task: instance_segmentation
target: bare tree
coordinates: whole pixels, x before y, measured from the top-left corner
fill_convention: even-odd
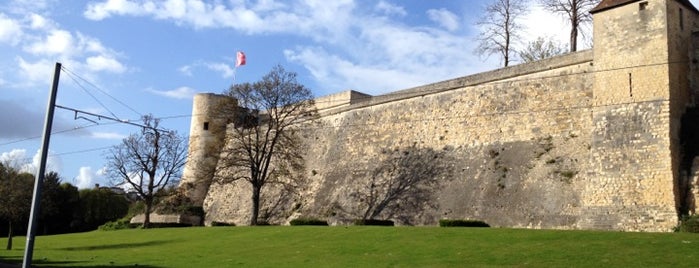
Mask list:
[[[570,52],[577,51],[577,40],[581,24],[591,21],[591,16],[589,11],[601,1],[599,0],[539,0],[544,8],[554,13],[562,14],[569,22],[571,27],[570,34]]]
[[[531,62],[548,58],[565,53],[564,52],[564,48],[557,43],[550,39],[546,39],[541,36],[534,41],[528,43],[525,49],[518,52],[519,58],[524,62]]]
[[[220,109],[221,112],[228,113],[235,112],[239,117],[225,136],[226,145],[222,150],[217,172],[217,179],[224,182],[243,180],[249,183],[252,189],[251,199],[252,203],[250,225],[257,225],[260,208],[261,193],[266,184],[277,183],[283,184],[287,180],[293,179],[293,173],[303,169],[301,151],[299,147],[301,143],[297,135],[299,123],[314,119],[317,114],[311,91],[296,81],[297,73],[287,72],[282,66],[277,65],[259,81],[252,84],[246,83],[233,85],[225,94],[238,100],[238,107],[230,107],[236,110],[226,109]]]
[[[478,38],[479,44],[476,50],[478,54],[486,57],[495,54],[499,54],[505,67],[512,63],[513,43],[519,37],[519,33],[521,29],[518,19],[528,11],[526,3],[526,0],[494,0],[486,7],[484,16],[476,23],[481,27],[481,32]]]
[[[373,170],[369,179],[364,187],[358,189],[350,195],[357,200],[360,207],[362,220],[371,220],[381,216],[385,218],[398,217],[410,224],[410,218],[421,211],[428,208],[435,209],[433,194],[440,183],[449,178],[452,172],[452,167],[448,165],[450,161],[445,159],[445,153],[427,148],[420,148],[414,145],[403,150],[391,151],[385,160],[380,162],[377,168]],[[412,215],[404,215],[408,212]]]
[[[107,170],[114,184],[130,186],[145,202],[145,217],[142,228],[148,228],[150,224],[150,214],[153,209],[154,201],[158,191],[168,186],[180,177],[181,171],[186,159],[186,148],[185,139],[173,131],[159,130],[159,119],[154,118],[150,115],[145,115],[142,122],[146,127],[142,128],[140,133],[131,135],[120,144],[113,147],[108,158]]]

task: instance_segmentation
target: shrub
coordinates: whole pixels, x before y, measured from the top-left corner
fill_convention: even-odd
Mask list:
[[[161,214],[176,214],[198,216],[203,218],[205,214],[203,208],[203,207],[195,205],[190,199],[180,192],[174,192],[168,196],[161,202],[157,206],[154,211]]]
[[[125,229],[130,229],[134,228],[140,224],[131,224],[129,219],[130,218],[126,217],[117,220],[108,222],[98,227],[99,230],[104,231],[109,231]]]
[[[690,217],[686,217],[681,220],[678,230],[681,232],[684,232],[699,233],[699,215],[694,215]]]
[[[327,221],[323,220],[308,218],[299,218],[290,221],[290,225],[294,226],[299,225],[305,225],[324,226],[328,226],[328,225]]]
[[[192,225],[191,224],[183,223],[174,223],[176,222],[169,223],[151,222],[149,226],[149,228],[173,228],[188,227],[192,227]]]
[[[457,220],[445,219],[441,219],[439,222],[440,227],[491,227],[488,224],[482,221],[478,220]]]
[[[235,224],[233,223],[220,222],[216,221],[212,221],[211,224],[212,227],[229,226],[235,226]]]
[[[372,226],[394,226],[394,222],[390,220],[385,220],[367,219],[356,219],[358,220],[354,220],[354,225],[358,225],[359,226],[363,225]]]

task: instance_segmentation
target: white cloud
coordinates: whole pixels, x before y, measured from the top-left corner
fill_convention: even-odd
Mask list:
[[[94,186],[96,182],[97,183],[105,180],[106,168],[102,168],[95,171],[92,170],[92,167],[87,166],[79,167],[79,172],[75,179],[76,186],[81,189],[90,188]]]
[[[222,1],[206,2],[199,0],[136,1],[120,0],[108,0],[88,5],[84,14],[87,19],[99,20],[118,15],[127,16],[144,16],[159,20],[170,21],[178,25],[196,28],[228,28],[249,34],[281,33],[309,38],[312,44],[284,50],[287,60],[300,64],[310,71],[318,83],[326,87],[326,93],[352,87],[357,90],[376,93],[400,89],[485,70],[490,68],[471,53],[474,45],[460,28],[460,18],[446,9],[432,10],[423,15],[435,21],[440,27],[410,26],[404,22],[385,17],[393,14],[399,19],[407,15],[407,11],[402,7],[384,0],[368,8],[356,8],[359,4],[351,0],[330,1],[310,0],[299,0],[281,4],[277,1],[264,1],[251,4],[247,1]],[[229,65],[221,64],[198,63],[209,69],[220,72],[224,78],[234,75]],[[190,95],[186,87],[171,91],[165,91],[157,94],[175,96]],[[178,71],[190,76],[195,65],[182,66]]]
[[[279,1],[271,0],[258,0],[253,9],[254,10],[258,12],[262,12],[267,11],[282,9],[286,7],[287,6]]]
[[[249,7],[245,1],[231,2],[227,5],[219,1],[211,2],[199,0],[136,1],[124,0],[108,0],[102,2],[89,4],[83,14],[87,19],[96,20],[102,20],[115,15],[130,16],[149,16],[159,20],[170,20],[179,25],[184,25],[196,28],[232,28],[249,34],[264,33],[300,33],[310,37],[324,38],[321,36],[315,36],[316,30],[321,29],[327,35],[332,35],[337,29],[333,27],[340,22],[350,22],[346,16],[354,7],[354,1],[350,0],[327,1],[309,0],[297,1],[292,7],[273,1],[263,1]]]
[[[445,28],[450,31],[454,31],[458,29],[460,24],[459,17],[453,13],[443,8],[439,9],[431,9],[427,10],[427,12],[429,19],[437,23],[441,26]]]
[[[119,140],[121,140],[127,137],[128,136],[119,133],[107,132],[92,132],[91,135],[91,137],[99,139]]]
[[[50,172],[52,171],[56,172],[60,174],[62,170],[63,166],[62,159],[58,156],[53,153],[49,149],[49,151],[45,168],[46,172]],[[37,153],[33,157],[31,165],[25,167],[25,171],[30,171],[34,173],[38,170],[41,160],[41,151],[37,149]]]
[[[90,3],[84,13],[85,17],[92,20],[102,20],[110,17],[114,14],[118,15],[135,14],[141,14],[153,8],[146,9],[145,7],[150,7],[150,5],[141,6],[131,1],[127,0],[109,0],[102,3]]]
[[[53,73],[55,62],[45,59],[38,60],[34,62],[27,62],[23,57],[17,57],[17,62],[19,66],[20,75],[24,78],[26,78],[25,83],[28,86],[34,83],[47,84],[51,82],[48,78],[53,77]]]
[[[13,69],[14,74],[2,74],[5,81],[9,86],[17,88],[27,88],[50,83],[55,62],[61,62],[71,70],[90,80],[96,82],[99,73],[123,73],[128,69],[125,64],[121,62],[121,55],[117,52],[104,46],[100,40],[78,32],[65,29],[49,18],[43,15],[35,13],[41,10],[22,9],[33,5],[20,1],[15,1],[11,3],[21,8],[24,13],[10,14],[0,13],[0,44],[7,44],[21,48],[25,53],[16,54],[15,59],[17,68]],[[45,7],[47,1],[35,7]]]
[[[26,51],[37,55],[41,55],[69,57],[73,54],[73,49],[77,46],[75,46],[72,34],[70,32],[63,30],[51,30],[48,34],[44,39],[33,43],[25,48]]]
[[[431,53],[423,49],[415,49],[416,53],[409,53],[410,49],[405,49],[407,54],[397,53],[377,60],[372,64],[358,64],[329,53],[318,47],[308,47],[285,51],[285,55],[290,61],[299,63],[305,66],[318,81],[327,88],[318,90],[323,94],[333,93],[340,89],[352,89],[371,94],[378,94],[433,82],[437,80],[452,78],[464,72],[469,72],[468,66],[464,65],[459,69],[449,69],[459,63],[455,62],[474,62],[474,58],[467,54],[449,59],[437,54],[440,48],[449,49],[436,43],[435,51]],[[423,64],[422,61],[436,61],[445,60],[445,65]],[[401,57],[414,57],[402,63],[397,59]],[[425,55],[420,55],[420,52],[425,52]],[[475,69],[479,67],[471,67]]]
[[[179,68],[178,71],[187,76],[191,76],[193,75],[192,70],[193,66],[189,65],[186,65]]]
[[[29,161],[27,157],[26,150],[24,149],[13,149],[8,152],[4,152],[0,154],[0,161],[3,165],[11,167],[17,169],[21,169],[26,166]]]
[[[24,172],[32,173],[33,174],[37,172],[41,159],[40,150],[32,157],[30,162],[25,149],[14,149],[10,151],[0,154],[0,163],[10,166]],[[63,165],[60,157],[49,151],[46,164],[45,171],[48,172],[55,171],[53,172],[61,173]]]
[[[197,62],[190,65],[186,65],[179,68],[178,71],[184,75],[189,76],[193,76],[193,68],[198,68],[202,67],[207,69],[213,71],[220,73],[223,78],[232,78],[235,74],[235,69],[228,64],[224,63],[216,62]]]
[[[221,73],[222,77],[225,78],[231,78],[235,75],[235,70],[228,65],[223,63],[207,63],[206,66],[208,69]]]
[[[99,55],[95,56],[89,57],[86,59],[87,69],[97,72],[102,71],[107,71],[113,73],[122,73],[127,69],[121,63],[112,57],[103,55]]]
[[[6,8],[12,12],[17,13],[24,13],[35,12],[44,10],[48,7],[51,2],[55,2],[58,0],[11,0],[5,1],[10,3],[2,3]]]
[[[47,30],[52,29],[56,27],[54,23],[51,21],[40,15],[34,13],[30,15],[30,23],[29,27],[32,29],[37,30]]]
[[[19,41],[23,33],[20,23],[8,17],[4,14],[0,12],[0,43],[7,43],[11,45],[16,45]]]
[[[395,5],[386,1],[382,0],[377,3],[375,8],[379,11],[389,15],[407,16],[407,11],[401,6]]]
[[[190,99],[196,94],[196,90],[193,89],[188,87],[180,87],[173,90],[166,91],[162,91],[151,89],[147,89],[147,92],[148,91],[155,94],[167,97],[177,99]]]
[[[521,36],[523,39],[523,44],[534,41],[540,37],[548,38],[559,43],[566,44],[568,43],[568,32],[570,29],[562,17],[545,10],[540,5],[533,5],[528,13],[521,18],[521,22],[526,22],[526,27],[525,32]]]

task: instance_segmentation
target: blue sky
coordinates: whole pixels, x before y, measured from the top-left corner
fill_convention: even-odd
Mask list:
[[[497,68],[500,64],[497,57],[483,58],[473,54],[479,30],[476,23],[487,1],[361,0],[300,0],[286,1],[264,0],[221,0],[213,1],[191,0],[107,0],[95,1],[9,0],[0,5],[0,146],[0,161],[10,161],[30,169],[36,161],[44,115],[55,62],[60,61],[68,71],[61,74],[57,104],[121,119],[136,120],[143,114],[151,114],[162,119],[162,126],[188,136],[192,95],[201,92],[221,92],[235,82],[251,82],[257,80],[278,63],[299,74],[299,80],[319,96],[351,89],[375,95]],[[73,112],[56,109],[54,131],[51,143],[49,168],[60,173],[64,181],[83,187],[91,187],[94,183],[107,184],[103,171],[107,149],[138,129],[132,126],[100,121],[96,124],[82,119],[75,120]],[[562,18],[544,12],[535,4],[522,22],[526,25],[525,41],[547,35],[565,44],[567,28]],[[247,54],[247,65],[234,70],[235,54],[239,49]]]

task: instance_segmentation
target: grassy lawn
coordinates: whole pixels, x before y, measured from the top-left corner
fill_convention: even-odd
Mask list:
[[[511,267],[697,267],[699,263],[699,234],[679,233],[638,233],[477,228],[401,227],[358,227],[271,226],[267,227],[201,227],[140,230],[103,231],[75,234],[37,237],[34,255],[34,264],[41,267],[297,267]],[[0,263],[21,263],[25,237],[15,237],[15,250],[5,251],[6,238],[0,239]]]

